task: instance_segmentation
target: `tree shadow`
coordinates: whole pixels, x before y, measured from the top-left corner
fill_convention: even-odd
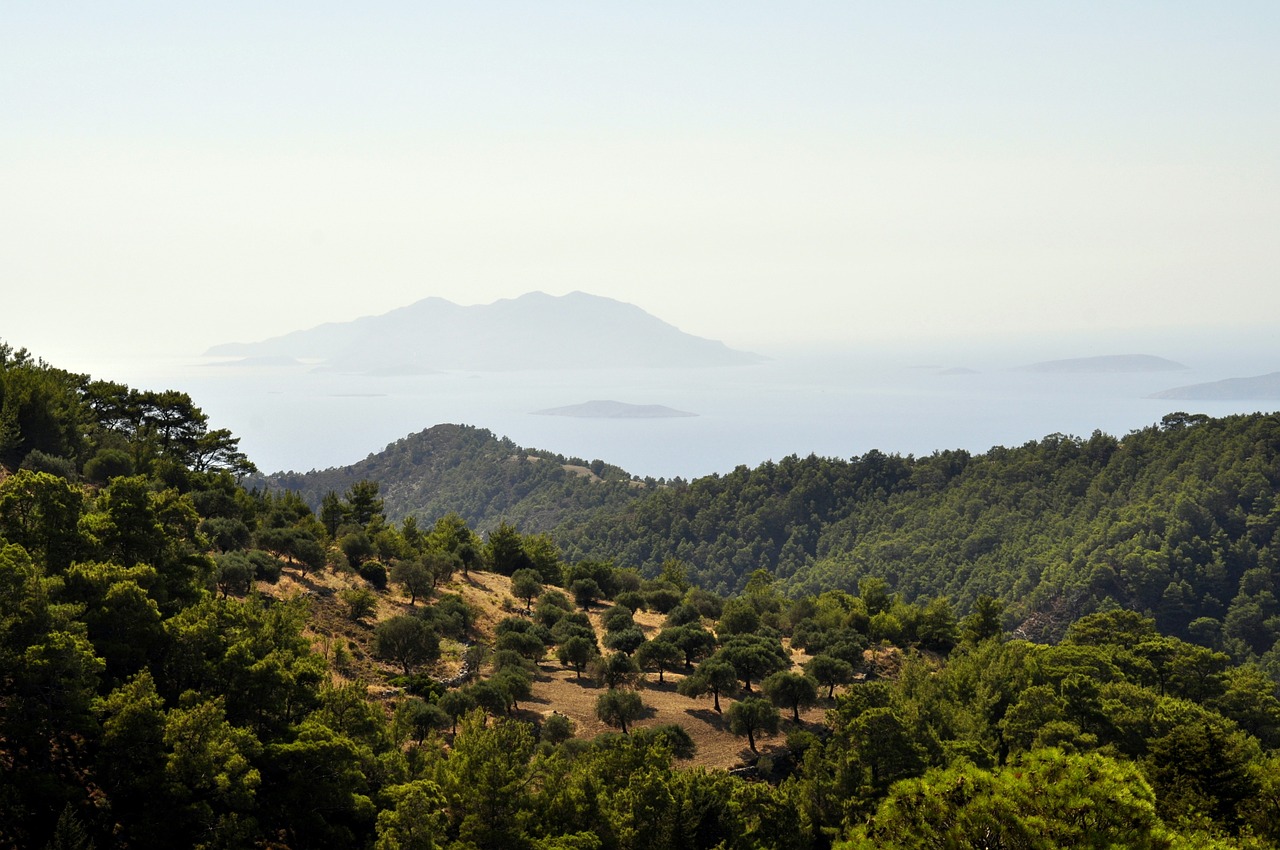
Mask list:
[[[694,718],[702,721],[719,729],[723,729],[728,726],[722,714],[716,713],[712,708],[687,708],[684,713]]]
[[[533,674],[535,681],[544,682],[555,681],[554,673],[563,668],[549,664],[544,664],[535,662]]]
[[[669,679],[665,681],[661,682],[651,679],[646,679],[644,686],[645,690],[667,693],[675,693],[677,688],[677,684]]]
[[[333,597],[336,593],[335,589],[318,583],[313,577],[311,573],[304,574],[293,569],[289,569],[288,574],[293,581],[305,588],[308,593],[321,597]]]
[[[540,724],[545,718],[542,712],[527,706],[531,703],[547,704],[547,700],[541,700],[529,698],[521,701],[521,708],[512,711],[506,715],[509,718],[535,724]]]

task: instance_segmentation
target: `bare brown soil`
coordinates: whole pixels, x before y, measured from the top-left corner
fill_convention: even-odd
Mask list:
[[[690,735],[698,750],[692,764],[727,769],[743,765],[755,757],[744,739],[730,732],[723,714],[735,700],[721,697],[721,713],[715,713],[710,696],[695,700],[677,694],[676,687],[685,675],[681,673],[665,673],[661,683],[656,673],[650,673],[640,694],[649,711],[632,729],[676,723]],[[585,676],[578,682],[572,670],[548,659],[539,665],[533,698],[525,707],[527,713],[544,717],[556,711],[574,720],[577,737],[589,737],[615,730],[595,718],[595,702],[605,689]],[[795,727],[789,716],[782,721],[777,735],[756,735],[759,753],[767,753],[785,747],[786,735]],[[649,639],[659,632],[666,615],[642,611],[632,617]],[[828,704],[824,701],[820,705],[801,713],[801,726],[813,730],[821,727]],[[608,605],[604,604],[589,611],[588,616],[599,635],[604,633],[599,618]],[[809,658],[802,650],[792,650],[796,671]]]
[[[309,601],[310,612],[307,632],[316,650],[328,658],[335,683],[364,682],[372,697],[387,697],[395,692],[386,681],[400,671],[373,659],[371,644],[375,623],[410,610],[409,601],[394,586],[377,594],[376,614],[358,623],[350,619],[339,594],[345,589],[369,586],[354,573],[328,571],[304,576],[289,568],[276,585],[259,584],[259,592],[280,599],[301,595]],[[647,708],[646,716],[630,728],[675,724],[683,727],[697,747],[694,765],[728,769],[743,765],[755,757],[744,739],[729,732],[724,715],[713,710],[711,697],[692,699],[676,694],[676,685],[685,677],[680,673],[666,673],[660,683],[657,674],[649,674],[640,694]],[[605,690],[585,675],[578,682],[572,669],[560,666],[550,652],[537,667],[532,697],[518,706],[517,717],[537,722],[557,711],[573,720],[576,737],[588,738],[614,730],[595,718],[595,701]],[[438,588],[435,594],[458,593],[478,612],[475,631],[478,640],[490,643],[496,623],[524,607],[510,595],[510,578],[491,573],[472,572]],[[429,672],[440,679],[452,678],[460,668],[464,646],[445,639],[440,660]],[[785,711],[777,735],[757,735],[758,751],[763,754],[785,749],[786,735],[796,727]],[[816,732],[832,702],[823,699],[817,706],[801,713],[801,726]],[[660,630],[665,616],[652,612],[638,612],[633,618],[649,638]],[[593,608],[588,614],[598,633],[604,634],[599,620],[608,603]],[[799,649],[790,650],[796,671],[809,657]],[[341,643],[350,659],[341,670],[336,664]],[[722,696],[720,705],[725,712],[734,700]],[[891,659],[874,659],[889,666]],[[431,600],[418,600],[419,606]]]
[[[685,729],[698,748],[692,764],[727,769],[742,765],[754,757],[743,738],[730,733],[723,715],[714,712],[710,696],[695,700],[676,694],[676,685],[684,676],[668,673],[661,684],[654,673],[640,693],[648,709],[647,716],[630,728],[676,724]],[[577,736],[589,738],[604,732],[616,731],[595,718],[595,701],[605,690],[585,676],[578,683],[572,671],[552,662],[540,664],[532,700],[520,705],[527,715],[549,716],[555,710],[574,721]],[[782,722],[777,735],[756,735],[759,752],[766,753],[784,747],[786,735],[795,726],[789,718]],[[801,713],[802,726],[815,730],[822,725],[825,707],[817,707]],[[721,708],[726,711],[733,700],[721,697]]]

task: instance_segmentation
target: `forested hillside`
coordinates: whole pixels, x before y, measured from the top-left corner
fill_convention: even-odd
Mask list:
[[[714,475],[696,479],[684,486],[665,487],[619,509],[568,517],[556,533],[572,557],[610,558],[651,572],[671,557],[688,562],[699,582],[720,592],[740,590],[753,570],[764,568],[785,579],[813,561],[825,529],[869,505],[882,503],[891,495],[912,488],[912,471],[920,462],[874,451],[851,461],[810,456],[803,459],[793,456],[752,469],[742,465],[726,476]],[[970,460],[966,452],[943,453],[927,461],[943,483],[958,474]]]
[[[1078,536],[1117,553],[1161,553],[1117,562],[1105,585],[1059,583],[1106,609],[1080,618],[1059,605],[1062,640],[1050,645],[1009,634],[1006,611],[1021,601],[976,594],[963,608],[925,590],[924,566],[906,591],[864,570],[852,590],[805,588],[828,558],[801,564],[785,583],[757,566],[728,599],[693,582],[698,565],[670,557],[647,577],[621,563],[564,557],[554,538],[501,523],[483,538],[457,514],[391,523],[377,481],[359,480],[313,509],[294,493],[244,489],[236,479],[252,469],[232,434],[216,429],[184,393],[141,391],[58,370],[0,344],[0,407],[5,425],[0,471],[0,847],[531,850],[730,850],[971,847],[1268,848],[1280,841],[1280,705],[1276,685],[1250,657],[1272,660],[1242,623],[1272,627],[1274,417],[1177,418],[1126,439],[1052,440],[975,458],[795,460],[739,473],[759,522],[771,502],[829,518],[817,540],[884,546],[867,529],[924,534],[948,524],[914,517],[933,512],[974,528],[989,509],[1020,520],[986,527],[972,563],[1008,544],[1075,547],[1071,517],[1134,516],[1122,534]],[[1123,609],[1120,590],[1147,565],[1177,570],[1205,607],[1208,581],[1239,589],[1218,632],[1211,617],[1185,623],[1190,641],[1168,634],[1160,619]],[[720,478],[659,491],[636,511],[715,491]],[[708,507],[732,518],[733,493],[724,489]],[[1055,573],[1046,567],[1033,593],[1050,593]],[[1016,536],[1034,515],[1044,530]]]
[[[655,483],[634,481],[624,470],[598,460],[588,461],[520,447],[507,438],[498,438],[486,429],[463,425],[442,424],[404,438],[350,466],[305,473],[284,473],[248,480],[248,485],[293,490],[316,510],[327,493],[341,493],[362,480],[378,481],[388,516],[397,521],[411,515],[428,524],[449,513],[456,513],[477,529],[488,530],[505,521],[530,531],[548,531],[571,516],[628,503]]]
[[[650,571],[671,557],[688,562],[697,581],[720,592],[740,590],[754,569],[772,569],[793,593],[855,588],[865,576],[881,577],[907,598],[946,595],[965,611],[981,593],[1004,599],[1029,637],[1057,638],[1078,615],[1116,606],[1153,615],[1162,630],[1247,658],[1260,658],[1279,671],[1280,605],[1275,584],[1280,526],[1280,416],[1267,413],[1221,419],[1172,413],[1161,423],[1118,439],[1098,433],[1087,439],[1056,435],[1016,448],[996,448],[979,456],[950,451],[913,459],[872,452],[851,461],[795,457],[649,494],[635,504],[557,529],[556,536],[571,557],[609,558]]]
[[[412,515],[428,524],[453,510],[482,531],[507,521],[526,532],[551,532],[570,560],[607,560],[654,576],[668,559],[683,561],[698,584],[721,593],[739,592],[755,569],[768,569],[792,592],[853,591],[865,576],[881,577],[907,598],[947,595],[964,612],[980,594],[1007,600],[1010,619],[1028,637],[1056,640],[1075,617],[1116,606],[1149,614],[1164,631],[1247,658],[1262,659],[1280,675],[1280,604],[1274,583],[1280,510],[1275,495],[1280,476],[1280,416],[1264,414],[1223,418],[1171,413],[1161,423],[1119,438],[1095,432],[1089,439],[1055,435],[1014,448],[998,447],[981,454],[944,450],[918,459],[874,452],[849,460],[798,456],[687,482],[639,482],[618,468],[521,448],[482,429],[444,424],[404,439],[352,467],[266,479],[260,483],[297,490],[313,508],[363,479],[379,481],[390,518]]]

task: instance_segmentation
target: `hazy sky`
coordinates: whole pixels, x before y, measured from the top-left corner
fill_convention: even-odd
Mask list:
[[[256,338],[395,308],[430,295],[472,305],[537,289],[556,294],[578,289],[635,303],[688,331],[744,347],[937,333],[1277,322],[1280,292],[1280,3],[1268,2],[684,2],[56,3],[7,0],[0,24],[0,337],[75,369],[132,355],[196,354],[212,343]]]

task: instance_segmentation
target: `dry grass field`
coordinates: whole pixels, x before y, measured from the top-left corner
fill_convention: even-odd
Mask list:
[[[397,672],[373,658],[371,645],[374,625],[382,620],[411,610],[407,597],[400,596],[394,587],[377,594],[376,613],[360,622],[352,622],[342,601],[342,590],[368,586],[355,574],[331,571],[303,576],[288,568],[277,585],[259,585],[262,594],[279,599],[301,595],[310,601],[309,635],[316,649],[333,662],[336,657],[347,656],[340,670],[333,664],[335,682],[363,681],[375,697],[394,692],[386,684],[387,675]],[[675,692],[682,673],[666,673],[662,683],[651,673],[640,692],[647,714],[633,728],[672,724],[682,727],[698,747],[692,764],[714,768],[732,769],[754,759],[745,739],[730,732],[723,715],[713,711],[711,697],[691,699]],[[520,704],[515,716],[537,722],[557,711],[573,720],[576,737],[588,738],[614,730],[595,718],[595,702],[604,689],[585,675],[578,682],[572,669],[561,666],[550,652],[538,663],[531,697]],[[477,611],[475,634],[479,640],[490,641],[496,623],[524,607],[511,596],[509,578],[491,573],[473,572],[468,576],[456,575],[453,581],[437,589],[437,594],[457,593]],[[464,646],[445,639],[440,660],[430,671],[436,678],[447,679],[458,673]],[[794,724],[786,711],[777,735],[757,734],[757,748],[762,755],[782,748]],[[659,632],[664,616],[653,612],[637,612],[635,620],[649,638]],[[814,731],[821,726],[829,701],[821,700],[819,705],[801,713],[802,726]],[[588,614],[599,635],[604,633],[598,618],[608,603],[596,607]],[[791,651],[796,671],[809,658],[799,650]],[[721,707],[726,711],[733,699],[721,697]]]

